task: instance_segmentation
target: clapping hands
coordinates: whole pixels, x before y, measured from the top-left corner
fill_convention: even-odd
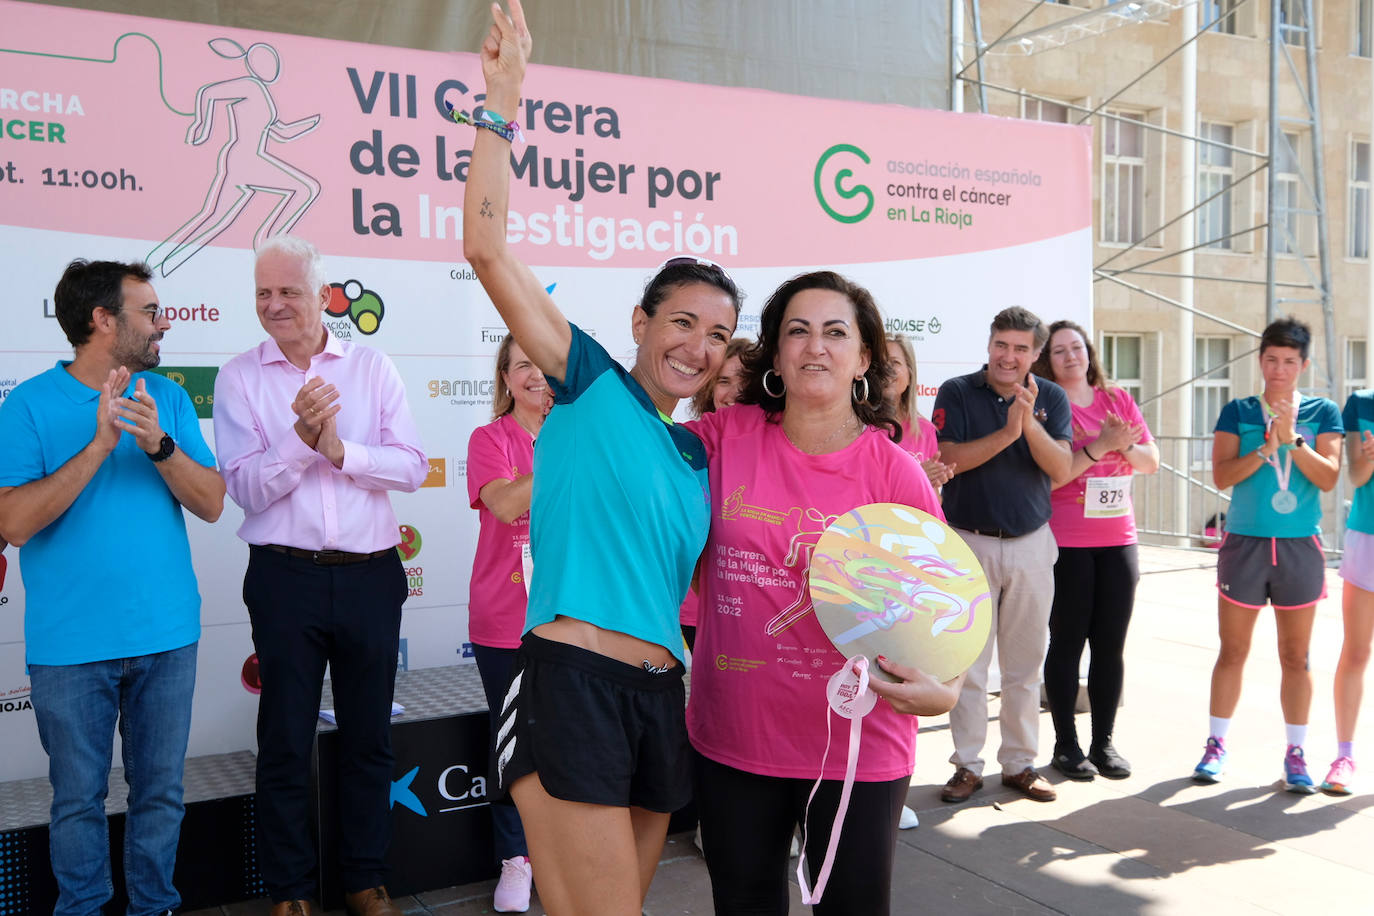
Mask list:
[[[1110,452],[1123,452],[1142,440],[1144,433],[1143,426],[1129,422],[1114,412],[1109,412],[1105,417],[1097,438],[1093,443],[1092,451],[1099,460]]]

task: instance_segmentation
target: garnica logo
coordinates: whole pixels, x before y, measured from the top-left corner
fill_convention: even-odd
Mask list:
[[[814,189],[820,206],[831,218],[843,223],[857,223],[866,218],[874,207],[875,198],[870,188],[863,184],[849,184],[854,177],[852,166],[856,158],[866,166],[871,160],[863,150],[851,144],[842,143],[830,147],[818,159],[814,174]],[[855,198],[862,198],[866,201],[857,212],[842,212],[855,210]]]

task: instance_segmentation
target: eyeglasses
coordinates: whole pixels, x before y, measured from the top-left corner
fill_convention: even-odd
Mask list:
[[[141,308],[127,309],[121,307],[110,311],[116,314],[123,311],[131,311],[140,312],[148,316],[155,325],[169,316],[169,311],[166,307],[150,305]]]
[[[684,266],[699,266],[717,272],[728,281],[734,282],[723,266],[708,259],[691,256],[675,256],[662,263],[654,273],[657,274],[671,267]]]

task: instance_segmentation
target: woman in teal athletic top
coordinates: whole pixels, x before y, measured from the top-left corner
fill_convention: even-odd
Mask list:
[[[719,266],[690,257],[671,259],[653,276],[630,322],[639,353],[628,373],[590,336],[568,322],[534,274],[511,251],[506,241],[510,147],[507,119],[514,119],[532,41],[518,0],[510,0],[510,14],[493,7],[494,24],[479,53],[487,88],[464,195],[464,254],[521,347],[545,373],[556,400],[535,447],[531,529],[533,560],[526,631],[498,724],[494,794],[513,798],[523,818],[540,899],[550,912],[638,915],[663,846],[670,813],[690,798],[690,770],[683,712],[682,643],[677,614],[708,532],[710,507],[704,445],[670,418],[679,400],[690,397],[721,368],[738,317],[737,287]]]

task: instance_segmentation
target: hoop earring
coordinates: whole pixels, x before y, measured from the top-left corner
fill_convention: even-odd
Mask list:
[[[770,375],[777,375],[771,369],[767,369],[763,375],[761,381],[762,387],[766,394],[774,398],[781,398],[785,393],[785,383],[783,383],[780,375],[776,376],[783,387],[781,391],[775,393],[769,389],[767,382]]]
[[[866,374],[853,382],[853,394],[854,398],[857,402],[864,403],[868,402],[870,391],[869,384]],[[857,386],[860,381],[863,383],[862,396],[859,395]]]

